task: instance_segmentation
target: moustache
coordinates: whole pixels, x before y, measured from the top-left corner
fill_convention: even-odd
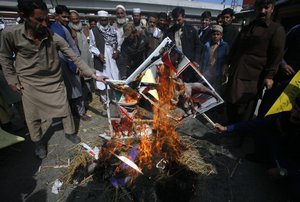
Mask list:
[[[174,30],[176,31],[180,29],[181,27],[182,26],[178,24],[174,24]]]
[[[43,27],[36,27],[36,32],[41,36],[47,36],[49,34],[49,30],[48,27],[41,26]]]

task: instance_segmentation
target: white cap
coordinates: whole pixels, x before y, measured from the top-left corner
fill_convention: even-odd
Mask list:
[[[125,11],[126,11],[125,7],[122,5],[117,5],[116,7],[116,11],[119,7],[120,8]]]
[[[101,10],[97,12],[98,16],[101,17],[108,17],[108,12],[103,10]]]
[[[75,10],[71,10],[68,12],[72,13],[76,13],[78,15],[80,14]]]
[[[133,13],[136,14],[140,14],[141,13],[141,9],[139,8],[133,8]]]

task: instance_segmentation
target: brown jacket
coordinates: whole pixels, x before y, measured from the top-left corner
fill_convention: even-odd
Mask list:
[[[257,98],[258,92],[260,92],[263,87],[263,80],[267,78],[269,79],[273,79],[283,55],[285,42],[285,30],[281,25],[272,21],[265,23],[259,23],[254,21],[243,28],[231,49],[229,56],[229,63],[230,67],[229,72],[229,80],[227,85],[226,100],[230,103],[244,103]]]

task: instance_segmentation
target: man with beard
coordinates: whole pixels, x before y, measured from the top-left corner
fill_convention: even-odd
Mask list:
[[[141,9],[139,8],[133,8],[133,22],[135,27],[140,33],[144,33],[145,27],[146,27],[146,23],[144,19],[141,18]]]
[[[43,133],[41,128],[42,124],[42,120],[46,120],[54,118],[61,118],[66,137],[74,143],[79,143],[80,139],[76,133],[74,123],[67,100],[66,90],[64,82],[62,78],[62,72],[58,55],[58,50],[69,57],[83,72],[86,76],[90,76],[99,81],[103,81],[104,77],[97,77],[89,67],[72,51],[67,43],[58,35],[52,32],[47,28],[48,24],[48,10],[46,4],[41,0],[24,1],[18,0],[18,8],[24,20],[23,24],[8,27],[2,32],[0,52],[0,60],[6,79],[13,90],[22,94],[22,100],[27,124],[30,134],[31,139],[36,145],[35,153],[40,158],[46,158],[46,146],[42,139]],[[13,60],[12,56],[15,52],[15,66],[13,67]]]
[[[158,19],[156,15],[152,13],[148,15],[147,24],[148,25],[145,31],[146,34],[148,38],[149,42],[149,48],[148,55],[150,55],[161,42],[163,38],[163,34],[161,30],[156,26],[157,22]]]
[[[82,88],[82,85],[80,77],[80,73],[75,64],[67,58],[60,53],[61,63],[62,68],[63,72],[63,76],[67,89],[67,93],[73,115],[74,115],[84,121],[90,121],[91,117],[86,114],[86,110],[84,104]],[[69,26],[68,27],[69,21],[69,9],[64,5],[57,5],[55,8],[55,17],[56,21],[51,24],[51,30],[61,36],[70,46],[76,55],[80,57],[80,52],[71,34],[71,30]]]
[[[200,59],[200,55],[201,47],[199,38],[196,29],[187,23],[185,21],[185,10],[181,7],[177,7],[172,10],[172,16],[174,23],[174,25],[167,30],[166,35],[167,36],[175,42],[177,48],[184,53],[185,56],[197,66],[198,66]],[[185,71],[183,76],[185,80],[185,82],[193,81],[195,76],[194,74],[188,71]]]
[[[116,8],[116,22],[112,24],[115,28],[117,32],[118,36],[118,44],[119,48],[118,48],[120,51],[120,48],[124,40],[123,34],[124,34],[123,30],[123,26],[127,23],[126,12],[126,10],[124,6],[122,5],[117,5]]]
[[[89,33],[90,37],[90,51],[94,56],[94,67],[96,70],[96,75],[104,75],[113,80],[119,80],[119,70],[116,61],[119,57],[117,33],[113,26],[109,25],[108,12],[102,10],[97,12],[99,17],[98,22],[96,28],[92,28]],[[106,97],[105,85],[101,82],[97,82],[96,85],[97,89],[100,90],[100,100],[103,104],[107,102]],[[110,100],[113,100],[113,94],[114,93],[110,92]]]
[[[260,93],[265,85],[267,90],[272,88],[273,84],[273,78],[277,70],[283,55],[285,39],[285,33],[284,29],[280,24],[273,22],[271,18],[274,8],[275,0],[256,0],[255,4],[256,18],[248,25],[243,28],[239,34],[232,47],[229,56],[229,75],[225,98],[227,102],[227,110],[228,120],[230,124],[251,119]]]
[[[93,64],[91,55],[89,51],[89,45],[88,40],[89,34],[89,30],[87,26],[83,26],[81,20],[80,22],[80,17],[77,11],[71,9],[70,14],[70,20],[69,24],[68,24],[71,29],[71,33],[74,40],[80,52],[80,56],[88,65],[88,66],[92,67],[92,63]],[[81,81],[82,83],[83,96],[86,108],[88,104],[92,99],[92,93],[94,88],[94,84],[92,79],[88,77],[83,77]]]

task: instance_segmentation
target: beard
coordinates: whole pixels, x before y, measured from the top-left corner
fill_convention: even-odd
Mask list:
[[[31,30],[33,35],[41,38],[50,36],[50,32],[48,27],[44,26],[32,26],[31,22],[29,21],[26,22],[26,27],[30,30]]]
[[[122,25],[126,23],[126,18],[125,17],[123,18],[117,18],[116,20],[117,24]]]
[[[269,20],[270,16],[266,15],[268,14],[262,13],[258,13],[256,20],[259,22],[263,22],[263,23]]]
[[[44,37],[49,36],[50,31],[49,31],[48,27],[40,27],[39,29],[38,27],[36,31],[40,37]]]
[[[77,24],[75,24],[71,22],[69,22],[69,26],[73,29],[77,31],[81,31],[82,29],[82,23],[80,22]]]
[[[104,25],[98,24],[99,29],[102,31],[108,31],[106,30],[110,27],[109,26],[108,24],[103,26]]]
[[[173,25],[174,31],[178,31],[182,26],[181,24],[175,24]]]

